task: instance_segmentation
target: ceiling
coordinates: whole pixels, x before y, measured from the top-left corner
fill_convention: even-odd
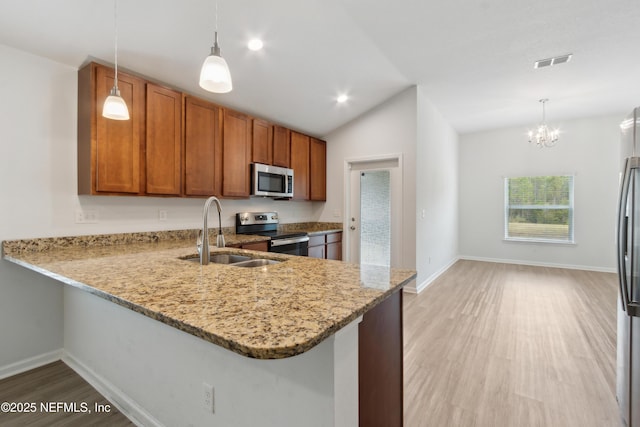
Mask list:
[[[213,101],[321,137],[410,86],[420,85],[429,99],[459,134],[513,125],[531,126],[541,118],[540,98],[548,98],[547,121],[623,113],[640,104],[640,54],[640,2],[634,0],[397,0],[384,2],[377,0],[218,0],[218,30],[222,54],[230,66],[234,88],[229,94],[211,94],[198,87],[199,69],[212,44],[215,18],[215,0],[118,0],[119,66]],[[113,64],[114,46],[113,0],[3,0],[0,17],[0,43],[77,67],[91,59]],[[570,63],[534,70],[533,61],[573,52]],[[250,52],[245,45],[251,37],[263,38],[265,46],[261,52]],[[344,92],[351,98],[344,104],[338,104],[335,97]]]

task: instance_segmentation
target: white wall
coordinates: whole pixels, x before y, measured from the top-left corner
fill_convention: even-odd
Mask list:
[[[419,87],[417,108],[418,126],[417,132],[416,217],[417,250],[416,267],[418,271],[417,288],[421,290],[453,263],[458,257],[458,135],[428,99],[423,89]]]
[[[20,51],[0,44],[0,90],[4,99],[0,106],[0,240],[55,236],[197,228],[201,222],[203,199],[78,196],[76,183],[77,107],[77,69]],[[62,348],[62,285],[44,278],[3,261],[0,265],[0,368],[18,361]],[[234,226],[234,212],[269,209],[279,211],[282,223],[316,221],[324,203],[274,201],[270,199],[246,200],[223,200],[223,226]],[[98,210],[99,224],[75,224],[75,212],[79,209]],[[158,209],[168,210],[168,221],[158,221]]]
[[[417,88],[411,87],[353,121],[341,127],[324,138],[327,142],[327,200],[320,216],[320,221],[332,221],[343,222],[345,185],[344,178],[344,167],[345,159],[352,159],[403,153],[403,166],[404,170],[403,183],[402,246],[402,267],[415,268],[416,245],[415,196],[416,174],[416,106]]]
[[[460,253],[462,257],[521,262],[527,264],[554,265],[615,271],[615,220],[617,199],[619,156],[619,125],[626,114],[552,123],[561,129],[560,140],[554,148],[539,149],[527,142],[526,127],[516,127],[463,135],[460,139],[459,167],[460,171],[460,204],[459,241]],[[575,174],[574,192],[575,210],[575,245],[540,244],[504,241],[503,178],[517,176]]]

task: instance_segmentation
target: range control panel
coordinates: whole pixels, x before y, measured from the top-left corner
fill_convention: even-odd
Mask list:
[[[269,224],[278,224],[278,216],[277,212],[243,212],[236,214],[236,224],[239,225]]]

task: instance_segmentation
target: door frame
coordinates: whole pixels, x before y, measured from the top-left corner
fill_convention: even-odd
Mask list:
[[[390,177],[391,181],[390,189],[392,202],[391,219],[391,267],[397,267],[401,265],[401,260],[403,237],[402,219],[404,215],[404,183],[403,152],[353,158],[344,159],[344,196],[343,251],[344,257],[347,262],[351,262],[352,234],[349,229],[351,223],[350,219],[352,215],[351,208],[352,169],[365,170],[370,169],[374,170],[387,169],[391,171]]]

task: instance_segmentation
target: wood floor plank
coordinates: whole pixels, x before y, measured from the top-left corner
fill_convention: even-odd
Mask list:
[[[463,425],[477,427],[516,426],[564,427],[622,427],[615,399],[616,305],[617,279],[615,274],[563,269],[467,261],[459,261],[420,295],[406,295],[404,307],[405,343],[405,426],[459,427]]]
[[[15,409],[22,409],[16,405],[33,404],[27,411],[23,410],[14,412],[0,411],[0,425],[10,427],[26,426],[33,427],[81,427],[85,426],[106,427],[126,427],[134,425],[105,398],[61,360],[21,374],[0,380],[0,402],[16,403]],[[110,411],[95,412],[96,404]],[[59,406],[59,402],[68,406]]]

